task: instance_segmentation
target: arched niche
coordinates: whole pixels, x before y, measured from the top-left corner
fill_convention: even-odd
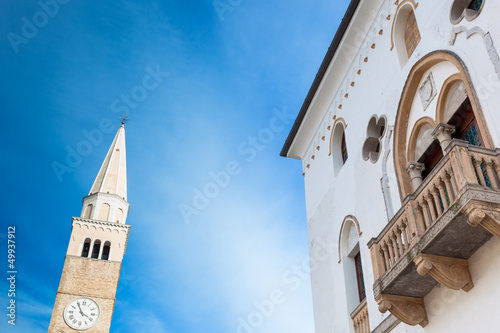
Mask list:
[[[91,217],[92,211],[93,210],[93,206],[92,204],[88,204],[85,209],[83,218],[88,219],[92,218]]]
[[[424,153],[427,148],[432,144],[434,140],[431,135],[437,124],[432,118],[428,117],[421,117],[415,124],[412,131],[408,145],[407,156],[407,161],[417,161]]]
[[[492,148],[494,145],[484,119],[482,110],[468,70],[461,58],[451,51],[435,51],[423,57],[414,65],[409,74],[401,96],[396,117],[394,137],[394,161],[401,201],[407,195],[413,192],[410,178],[406,170],[406,166],[408,162],[408,149],[407,144],[409,145],[408,137],[409,133],[408,127],[412,104],[419,88],[419,85],[424,75],[431,67],[442,62],[449,62],[457,69],[458,73],[454,74],[449,80],[454,80],[458,78],[463,81],[480,131],[482,135],[485,148]],[[437,114],[436,117],[438,121],[444,117],[444,110],[442,106],[446,97],[443,95],[438,98]],[[446,91],[447,80],[440,91]]]
[[[102,203],[99,210],[99,216],[98,220],[104,221],[108,221],[110,209],[110,205],[107,203]]]
[[[116,221],[117,223],[121,223],[123,220],[123,216],[124,214],[122,209],[120,208],[118,208],[116,214]]]
[[[403,67],[411,56],[421,39],[418,23],[415,13],[415,11],[419,4],[413,0],[405,0],[399,4],[393,21],[391,36],[391,50],[396,49],[401,67]]]

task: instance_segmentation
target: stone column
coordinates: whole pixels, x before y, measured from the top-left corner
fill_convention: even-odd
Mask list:
[[[441,148],[442,148],[443,154],[444,155],[446,154],[445,150],[451,141],[452,139],[451,135],[456,132],[455,131],[455,127],[447,124],[440,123],[437,126],[431,134],[433,138],[439,140]]]
[[[422,183],[422,173],[425,169],[425,165],[423,163],[413,162],[409,162],[406,167],[406,169],[410,177],[413,186],[414,192]]]

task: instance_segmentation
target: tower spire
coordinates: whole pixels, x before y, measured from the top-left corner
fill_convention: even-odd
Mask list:
[[[126,164],[125,133],[124,121],[120,127],[106,156],[97,176],[91,189],[89,195],[96,193],[104,193],[115,194],[127,201],[127,187]]]

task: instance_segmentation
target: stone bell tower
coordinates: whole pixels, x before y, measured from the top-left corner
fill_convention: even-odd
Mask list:
[[[124,123],[122,122],[96,178],[88,196],[83,198],[83,205],[80,217],[72,217],[72,229],[64,266],[49,327],[48,333],[87,332],[100,333],[109,332],[112,318],[116,291],[120,274],[122,260],[126,250],[130,226],[125,224],[129,209],[127,198],[125,135]]]

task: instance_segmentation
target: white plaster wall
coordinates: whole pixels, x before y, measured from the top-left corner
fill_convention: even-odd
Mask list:
[[[500,148],[500,110],[500,82],[481,36],[477,34],[466,38],[464,33],[459,33],[453,46],[449,44],[452,29],[462,25],[471,28],[477,25],[490,32],[495,44],[500,47],[500,7],[497,1],[487,0],[482,13],[476,20],[452,25],[449,20],[449,13],[453,0],[440,1],[420,0],[415,12],[422,40],[404,67],[400,66],[396,49],[391,51],[391,21],[384,20],[388,11],[393,19],[396,8],[393,1],[373,0],[361,2],[362,18],[376,21],[363,25],[369,37],[363,39],[358,29],[358,37],[343,41],[349,48],[350,61],[341,61],[339,67],[330,68],[320,88],[316,102],[311,103],[310,115],[297,135],[295,152],[301,151],[305,185],[308,226],[311,252],[318,240],[326,241],[337,249],[328,259],[317,262],[312,274],[312,286],[316,333],[351,332],[352,326],[347,307],[343,266],[338,259],[338,244],[340,228],[345,216],[352,215],[358,219],[362,233],[359,240],[365,280],[371,329],[375,328],[388,315],[380,313],[373,296],[372,286],[374,282],[370,254],[367,244],[371,238],[376,237],[388,222],[380,181],[383,175],[385,143],[381,148],[382,155],[375,164],[363,160],[361,154],[368,122],[372,115],[386,115],[389,127],[394,125],[401,94],[409,72],[417,60],[436,50],[449,50],[455,52],[464,62],[469,69],[472,81],[476,88],[486,79],[490,93],[481,95],[480,103],[494,141]],[[500,289],[495,287],[500,271],[500,242],[496,239],[489,242],[471,258],[471,270],[476,287],[468,293],[452,292],[454,301],[449,303],[439,315],[432,312],[432,305],[443,298],[443,288],[436,288],[425,299],[429,312],[429,325],[423,332],[495,332],[500,330],[492,321],[495,301],[500,295]],[[332,156],[329,156],[331,131],[334,127],[334,117],[344,119],[347,124],[345,132],[349,158],[339,174],[334,177]],[[386,164],[389,179],[390,197],[396,213],[401,204],[394,168],[392,135],[389,145],[391,152]],[[444,80],[456,71],[450,64],[438,64],[432,70],[436,86],[439,91]],[[437,95],[424,113],[418,95],[414,105],[416,110],[409,122],[413,123],[423,115],[434,117]],[[401,325],[393,332],[419,332],[418,328]],[[357,53],[351,50],[354,45],[358,49]],[[475,325],[483,325],[479,331]],[[378,13],[372,8],[381,8]]]

